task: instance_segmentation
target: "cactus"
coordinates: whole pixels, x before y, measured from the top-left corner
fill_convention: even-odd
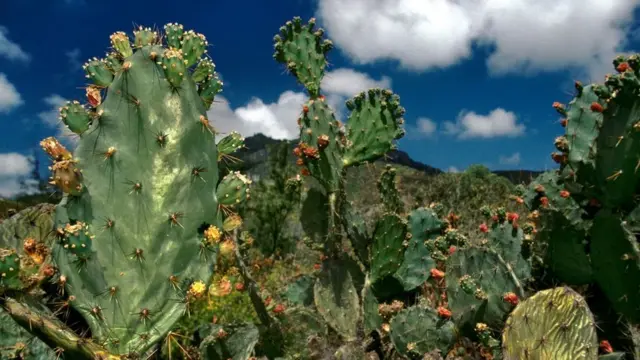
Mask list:
[[[627,229],[624,223],[616,216],[607,211],[602,210],[595,219],[591,234],[591,247],[593,270],[593,276],[608,297],[614,309],[625,316],[629,320],[635,323],[640,322],[640,281],[640,249],[635,235]]]
[[[252,355],[255,347],[259,340],[259,329],[252,325],[221,326],[213,324],[204,326],[198,330],[203,339],[200,345],[200,354],[204,359],[217,360],[248,360]]]
[[[357,326],[360,319],[360,308],[358,295],[351,276],[345,265],[337,261],[331,262],[326,262],[322,272],[316,282],[314,288],[314,299],[317,310],[328,324],[340,335],[347,341],[355,340],[357,335]]]
[[[382,173],[377,183],[378,190],[381,196],[382,203],[383,203],[387,212],[402,213],[403,206],[396,186],[396,169],[389,165],[388,164]]]
[[[304,276],[299,278],[288,286],[285,293],[285,296],[289,302],[296,305],[307,306],[313,304],[313,288],[315,280],[312,276]]]
[[[240,173],[231,173],[218,181],[218,160],[243,145],[235,133],[220,145],[220,154],[215,141],[216,132],[207,119],[206,112],[222,83],[215,81],[215,68],[210,60],[201,58],[206,52],[207,42],[203,35],[183,30],[181,25],[169,24],[165,27],[168,48],[164,48],[156,30],[140,27],[134,34],[133,47],[127,34],[118,31],[111,36],[113,51],[104,60],[92,59],[84,67],[88,79],[95,83],[87,88],[88,106],[74,100],[60,109],[60,117],[70,130],[79,136],[78,146],[73,155],[54,139],[45,139],[41,144],[53,161],[52,180],[66,195],[54,212],[58,239],[53,247],[54,260],[65,280],[66,292],[74,296],[73,306],[88,322],[93,337],[87,346],[78,345],[72,337],[63,340],[52,331],[58,324],[44,322],[44,330],[33,330],[48,343],[56,343],[65,350],[79,351],[78,356],[90,358],[108,353],[95,344],[103,344],[114,357],[140,355],[162,338],[174,324],[202,294],[212,274],[217,248],[224,230],[223,223],[249,195],[249,180]],[[23,304],[12,302],[9,313],[22,323],[34,316]],[[7,250],[0,263],[3,272],[10,272],[15,261],[12,250]],[[7,276],[6,283],[14,285],[15,277]]]
[[[422,358],[422,355],[435,349],[437,349],[444,353],[455,343],[456,337],[456,333],[454,323],[448,320],[439,318],[436,310],[429,308],[418,306],[414,306],[403,310],[392,319],[391,324],[390,336],[396,349],[399,353],[412,358]]]
[[[404,243],[407,236],[407,226],[406,221],[395,214],[386,214],[376,224],[371,251],[371,270],[370,272],[371,282],[374,283],[381,279],[394,273],[398,270],[404,257],[405,247]]]
[[[483,322],[492,327],[501,327],[505,316],[512,310],[515,301],[525,296],[522,285],[514,272],[497,252],[483,247],[469,247],[458,250],[447,259],[446,264],[447,273],[446,280],[446,290],[450,308],[455,322],[460,326],[468,325],[473,326],[477,322]]]
[[[443,230],[444,224],[438,217],[433,210],[426,208],[420,208],[411,212],[408,217],[408,224],[410,237],[404,256],[402,263],[393,276],[402,284],[405,291],[409,291],[414,289],[426,281],[430,275],[429,270],[435,268],[435,262],[432,258],[430,249],[426,243],[434,240]]]
[[[505,360],[527,359],[597,359],[597,353],[598,345],[595,321],[584,299],[574,291],[567,287],[559,287],[539,292],[517,305],[508,318],[502,336],[503,346],[503,355]]]

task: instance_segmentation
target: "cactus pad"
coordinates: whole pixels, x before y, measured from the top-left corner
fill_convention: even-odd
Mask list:
[[[403,310],[394,317],[391,322],[390,336],[396,350],[400,353],[411,358],[421,358],[426,353],[436,350],[446,353],[455,342],[456,338],[456,332],[454,324],[451,321],[439,318],[436,310],[426,307],[418,306],[414,306]]]
[[[521,299],[525,294],[518,279],[511,269],[495,251],[481,247],[471,247],[458,250],[447,259],[446,266],[447,271],[446,282],[446,292],[453,318],[459,326],[463,324],[474,326],[476,322],[483,322],[492,327],[501,327],[505,317],[514,306],[503,298],[511,292]]]
[[[351,276],[344,264],[337,261],[329,261],[316,281],[314,288],[314,298],[316,307],[318,311],[330,327],[334,329],[345,341],[356,340],[357,328],[360,317],[360,309],[359,298]]]
[[[640,251],[636,237],[622,222],[620,218],[604,210],[595,218],[591,233],[591,258],[593,266],[593,276],[606,295],[616,311],[624,315],[634,323],[640,321],[640,264]]]
[[[347,109],[351,111],[346,127],[347,144],[343,162],[345,166],[355,165],[367,161],[372,161],[382,156],[389,151],[395,148],[394,141],[404,136],[405,132],[402,127],[405,110],[400,104],[400,98],[389,90],[384,89],[371,89],[361,93],[346,102]]]
[[[407,235],[407,225],[406,221],[395,214],[389,213],[384,215],[382,219],[377,222],[374,234],[373,243],[371,249],[371,271],[370,275],[372,284],[379,280],[394,273],[402,265],[405,248],[405,243]]]
[[[572,360],[577,359],[594,360],[598,358],[598,345],[595,321],[585,301],[578,293],[567,287],[559,287],[538,292],[518,305],[509,316],[502,335],[504,360],[537,359],[545,359]]]
[[[284,26],[280,28],[280,34],[274,37],[274,57],[277,61],[286,65],[288,69],[308,91],[311,96],[314,97],[319,95],[320,83],[324,75],[325,68],[327,64],[326,55],[332,48],[332,43],[328,40],[323,40],[324,31],[321,29],[314,29],[315,25],[315,19],[311,18],[307,24],[302,24],[300,17],[295,17],[292,21],[288,21]]]
[[[214,132],[207,119],[205,106],[189,69],[205,51],[206,43],[204,37],[191,31],[181,33],[181,26],[169,24],[167,38],[174,45],[181,40],[180,47],[164,47],[151,29],[143,28],[137,31],[133,49],[126,33],[119,32],[111,35],[111,45],[119,54],[112,56],[123,64],[110,81],[103,69],[104,61],[92,62],[86,68],[92,78],[107,88],[104,101],[93,103],[92,121],[87,131],[75,131],[81,135],[73,159],[61,160],[54,156],[54,181],[67,194],[56,210],[56,226],[62,237],[54,250],[56,264],[67,279],[67,291],[77,299],[72,303],[88,322],[94,339],[115,354],[140,355],[162,337],[185,312],[193,300],[203,294],[200,287],[190,287],[195,281],[208,281],[211,277],[221,233],[223,212],[248,197],[248,179],[234,172],[218,183],[218,156]],[[71,119],[86,119],[77,105],[64,112],[71,128]]]
[[[444,225],[433,210],[428,208],[419,208],[410,213],[408,219],[409,233],[412,235],[408,241],[408,245],[401,265],[394,275],[402,284],[405,291],[409,291],[419,286],[427,280],[430,275],[429,271],[435,267],[435,262],[431,257],[430,251],[425,242],[435,239],[440,233]]]

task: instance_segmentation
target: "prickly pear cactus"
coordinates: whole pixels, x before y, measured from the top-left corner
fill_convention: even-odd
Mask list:
[[[578,293],[567,287],[559,287],[539,292],[519,304],[511,313],[506,323],[502,336],[504,360],[537,359],[547,359],[570,360],[578,359],[593,360],[598,359],[598,342],[595,321],[585,301]]]
[[[640,322],[640,281],[640,250],[636,236],[626,226],[619,217],[603,209],[595,219],[591,234],[591,248],[594,277],[609,299],[614,309],[634,323]]]
[[[51,262],[51,246],[55,238],[53,214],[55,206],[51,204],[40,204],[23,210],[0,223],[0,271],[2,276],[0,280],[0,286],[6,290],[10,289],[14,290],[25,289],[42,281],[54,275],[54,268]]]
[[[218,152],[215,139],[216,132],[205,114],[216,92],[209,92],[211,86],[218,87],[222,85],[215,77],[210,59],[198,60],[206,53],[207,41],[202,34],[182,30],[181,25],[169,24],[165,27],[167,44],[163,46],[161,34],[149,28],[141,28],[135,32],[133,47],[127,34],[119,31],[111,36],[111,45],[118,52],[110,54],[108,61],[95,59],[85,65],[86,77],[96,84],[87,89],[87,106],[74,101],[61,109],[60,117],[80,138],[73,156],[51,138],[41,144],[54,161],[52,181],[67,194],[55,212],[59,239],[54,258],[66,280],[66,290],[75,297],[73,305],[89,323],[94,339],[116,354],[141,354],[162,337],[206,289],[204,282],[211,278],[217,246],[222,234],[222,215],[232,212],[237,204],[248,197],[248,180],[240,174],[232,173],[218,184]],[[239,139],[234,138],[220,145],[225,153],[239,146]]]
[[[447,274],[445,278],[447,297],[454,320],[458,326],[472,326],[477,322],[482,322],[497,328],[502,326],[504,317],[508,314],[520,298],[524,298],[524,291],[520,282],[516,275],[498,253],[490,249],[482,247],[469,247],[458,250],[447,259],[446,264]]]
[[[336,119],[333,111],[327,104],[320,87],[327,63],[326,55],[334,47],[330,40],[323,39],[324,30],[315,28],[315,19],[311,19],[307,24],[303,24],[298,16],[280,28],[280,33],[274,37],[274,58],[279,62],[286,65],[288,71],[294,75],[307,90],[310,96],[309,101],[304,105],[298,121],[301,130],[299,144],[295,151],[299,164],[306,167],[302,170],[317,179],[330,192],[336,192],[340,187],[343,179],[342,168],[377,159],[396,146],[392,142],[404,136],[404,131],[401,126],[404,122],[402,118],[405,111],[400,105],[398,96],[388,90],[372,89],[361,93],[346,102],[346,106],[350,113],[346,126]]]
[[[390,336],[395,348],[399,353],[411,358],[422,358],[422,355],[435,349],[439,349],[442,353],[446,353],[455,342],[456,336],[456,331],[453,322],[438,317],[437,311],[431,308],[419,306],[414,306],[403,310],[394,317],[390,324]]]
[[[400,197],[396,184],[396,169],[389,165],[388,164],[382,173],[377,183],[378,190],[383,204],[388,212],[402,213],[403,206]]]
[[[0,359],[42,360],[56,359],[56,353],[48,346],[39,339],[27,331],[15,322],[4,310],[0,310]]]
[[[435,239],[442,231],[444,224],[432,209],[426,208],[420,208],[411,212],[408,217],[408,226],[410,237],[404,255],[402,263],[394,275],[394,276],[402,284],[405,291],[409,291],[414,289],[426,281],[430,275],[429,271],[435,267],[435,261],[432,259],[430,250],[426,243]]]
[[[254,354],[254,349],[259,340],[259,333],[258,328],[251,324],[230,326],[225,327],[218,325],[209,325],[202,327],[199,331],[203,337],[200,347],[200,354],[204,359],[213,360],[247,360]]]
[[[322,272],[316,282],[314,288],[314,298],[316,307],[318,311],[324,319],[340,336],[347,341],[355,340],[357,335],[357,328],[360,317],[360,307],[358,295],[351,276],[344,264],[340,262],[335,261],[333,262],[326,262]]]

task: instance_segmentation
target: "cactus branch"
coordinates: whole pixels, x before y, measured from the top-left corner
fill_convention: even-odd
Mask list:
[[[82,338],[55,318],[45,316],[28,305],[17,301],[17,300],[6,296],[3,302],[4,307],[7,312],[16,322],[35,335],[52,348],[62,348],[65,354],[75,359],[108,360],[117,360],[121,359],[119,356],[111,355],[101,346],[89,340]]]

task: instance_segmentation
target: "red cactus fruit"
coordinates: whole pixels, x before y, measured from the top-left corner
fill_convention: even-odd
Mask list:
[[[504,301],[509,303],[515,306],[516,305],[517,305],[519,301],[518,297],[515,293],[511,292],[504,294],[503,299]]]
[[[302,149],[301,151],[300,147],[296,147],[293,149],[293,153],[296,157],[300,157],[302,154]]]
[[[621,62],[616,68],[616,70],[620,73],[622,73],[630,69],[630,65],[626,62]]]
[[[322,265],[318,263],[314,264],[314,269],[316,270],[320,270],[322,267]]]
[[[283,313],[286,309],[284,305],[282,304],[278,304],[274,307],[273,311],[275,314],[279,314]]]
[[[437,310],[438,316],[442,318],[447,319],[451,318],[452,314],[452,312],[448,309],[444,307],[441,306],[437,308]]]
[[[604,110],[602,105],[596,102],[593,102],[590,107],[591,111],[595,112],[602,113]]]
[[[559,102],[554,102],[553,105],[552,105],[554,109],[558,110],[562,109],[562,110],[564,109],[564,105]]]
[[[508,214],[507,212],[507,220],[510,222],[514,222],[518,220],[519,219],[519,215],[517,213],[513,213],[509,212]]]
[[[319,136],[318,136],[317,140],[318,148],[323,149],[327,147],[329,143],[329,139],[328,135],[323,134]]]
[[[242,283],[236,283],[235,285],[235,289],[238,291],[243,291],[244,289],[244,284]]]
[[[559,164],[563,164],[565,163],[567,159],[567,155],[566,154],[558,153],[552,153],[551,158],[552,156],[553,161]]]
[[[562,120],[561,118],[560,123],[562,127],[566,127],[568,122],[568,119],[566,118],[563,119]]]
[[[613,351],[613,349],[609,342],[606,340],[602,340],[599,345],[599,348],[605,353],[612,353]]]
[[[564,190],[561,190],[563,191],[560,191],[560,196],[563,198],[567,198],[571,195],[570,194],[568,191]]]
[[[457,249],[455,245],[451,245],[449,248],[449,255],[452,255]]]
[[[309,112],[309,107],[306,105],[304,105],[303,108],[303,113],[306,114]]]
[[[442,271],[436,268],[434,268],[430,270],[431,277],[432,277],[437,280],[440,280],[444,278],[445,277],[445,273]]]
[[[541,198],[540,199],[541,205],[546,208],[547,206],[548,208],[549,203],[549,199],[547,197],[543,197]]]
[[[305,176],[309,176],[310,175],[310,171],[306,168],[302,168],[304,169],[301,169],[301,175]]]
[[[481,225],[480,223],[479,230],[483,233],[488,233],[489,230],[487,224],[483,223]]]

